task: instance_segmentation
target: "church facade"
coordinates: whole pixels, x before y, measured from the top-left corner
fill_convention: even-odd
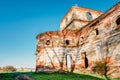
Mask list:
[[[91,70],[95,63],[96,62],[101,60],[105,60],[110,67],[112,67],[110,72],[108,73],[113,76],[118,74],[119,76],[120,72],[120,2],[117,3],[117,4],[104,13],[103,13],[99,11],[81,7],[76,6],[72,6],[72,7],[66,14],[63,18],[60,23],[60,30],[58,31],[54,31],[42,33],[38,34],[36,38],[36,72],[58,71],[62,70],[72,72],[77,70],[78,71],[83,70],[81,69]]]

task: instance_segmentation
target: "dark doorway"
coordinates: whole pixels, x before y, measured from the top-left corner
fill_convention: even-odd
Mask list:
[[[84,67],[87,68],[88,66],[88,59],[86,55],[86,52],[82,52],[82,58],[84,61]]]

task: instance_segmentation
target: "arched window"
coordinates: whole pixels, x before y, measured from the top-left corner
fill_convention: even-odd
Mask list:
[[[69,45],[70,43],[70,41],[68,40],[66,40],[66,45]]]
[[[92,19],[92,14],[89,12],[87,12],[86,15],[87,18],[90,22]]]
[[[120,17],[116,20],[116,24],[119,25],[120,25]]]
[[[49,45],[50,44],[50,40],[47,40],[46,43],[46,45]]]

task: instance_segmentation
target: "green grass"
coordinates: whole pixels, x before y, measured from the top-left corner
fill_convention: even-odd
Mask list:
[[[14,77],[20,74],[26,74],[35,79],[36,80],[106,80],[105,77],[102,77],[98,75],[84,74],[70,73],[57,73],[59,72],[53,73],[41,73],[27,72],[22,72],[24,73],[20,72],[15,72],[17,73],[0,73],[0,80],[13,80]],[[120,79],[116,79],[108,78],[108,80],[120,80]]]
[[[15,74],[16,73],[0,73],[0,80],[13,80],[13,78]]]

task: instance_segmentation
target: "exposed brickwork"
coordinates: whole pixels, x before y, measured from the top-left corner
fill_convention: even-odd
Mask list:
[[[59,71],[63,70],[65,71],[69,71],[73,72],[75,70],[80,70],[82,69],[91,70],[91,69],[95,62],[101,60],[105,60],[109,66],[114,67],[120,67],[120,2],[118,3],[105,13],[103,14],[99,11],[83,8],[76,6],[72,7],[61,21],[60,25],[61,29],[60,31],[50,32],[40,33],[42,34],[37,35],[36,55],[36,72],[43,71]],[[114,72],[113,73],[111,68],[111,74],[109,70],[109,75],[111,75],[115,77],[116,71]],[[89,12],[88,14],[90,18],[92,18],[93,19],[89,20],[88,21],[86,13]],[[72,18],[73,14],[74,12],[74,15],[78,15]],[[116,72],[120,74],[120,70]],[[65,21],[67,18],[68,22]],[[114,69],[115,71],[118,68]]]

